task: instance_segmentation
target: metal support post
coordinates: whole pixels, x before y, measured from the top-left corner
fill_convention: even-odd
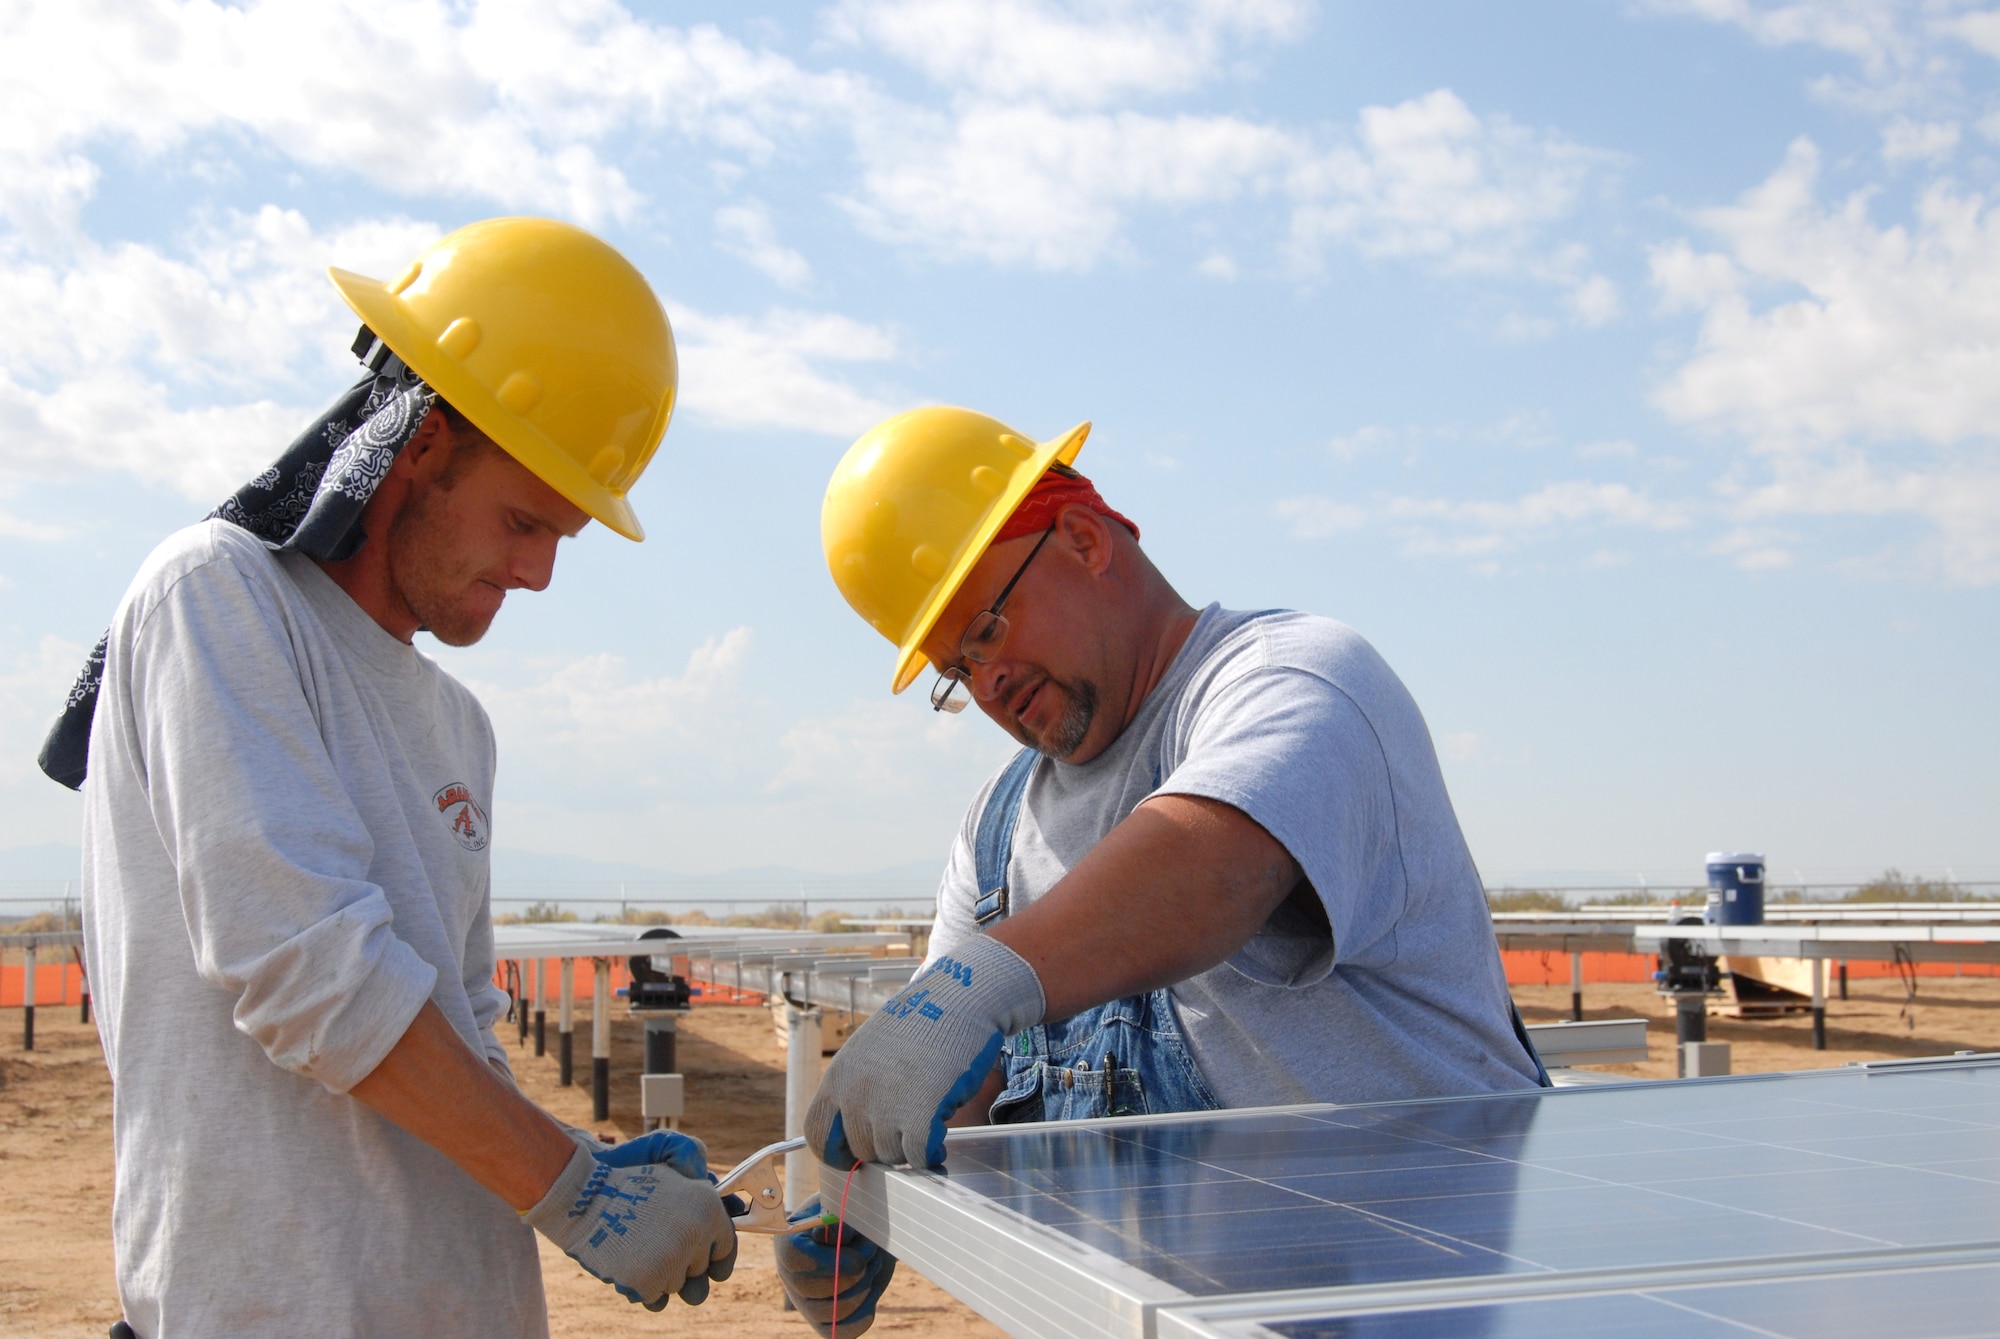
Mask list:
[[[818,1007],[800,1008],[787,1002],[785,1015],[787,1024],[787,1053],[785,1135],[787,1139],[803,1136],[805,1113],[818,1087],[822,1066],[822,1013]],[[785,1182],[786,1206],[789,1212],[818,1192],[818,1158],[809,1150],[799,1150],[786,1154]]]
[[[1838,963],[1838,996],[1844,1002],[1849,998],[1848,977],[1848,961],[1843,959]]]
[[[1812,987],[1813,1050],[1826,1050],[1825,993],[1825,960],[1817,957],[1811,959]]]
[[[1706,995],[1688,992],[1676,994],[1677,1053],[1680,1057],[1679,1077],[1687,1077],[1685,1070],[1687,1042],[1706,1042]]]
[[[34,1051],[35,1005],[37,991],[37,958],[35,945],[31,941],[24,949],[23,997],[24,1009],[24,1051]]]
[[[670,1129],[678,1129],[678,1121],[684,1114],[684,1083],[677,1071],[676,1047],[678,1014],[671,1012],[647,1012],[642,1015],[644,1032],[645,1058],[640,1082],[642,1119],[649,1122],[657,1121]]]
[[[600,958],[594,960],[594,976],[592,1034],[592,1064],[593,1118],[600,1121],[609,1119],[610,1003],[610,961]]]
[[[1582,952],[1572,952],[1570,956],[1571,974],[1572,1002],[1571,1016],[1573,1021],[1582,1022],[1584,1017],[1582,989],[1583,981]]]
[[[539,1058],[545,1056],[546,1016],[545,960],[538,956],[533,962],[534,1036],[534,1055]]]
[[[515,1003],[515,1011],[518,1023],[518,1044],[526,1045],[529,1029],[526,970],[528,965],[523,960],[516,960],[515,965],[516,996]]]
[[[652,1074],[668,1074],[677,1072],[677,1019],[673,1014],[661,1016],[649,1016],[644,1021],[644,1035],[645,1047],[644,1072]]]
[[[559,967],[559,1042],[558,1046],[559,1086],[566,1087],[573,1085],[572,1055],[573,1051],[574,976],[574,958],[562,957]]]

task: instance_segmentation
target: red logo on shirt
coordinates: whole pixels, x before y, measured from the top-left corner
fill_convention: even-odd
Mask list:
[[[439,812],[447,817],[454,837],[468,850],[477,851],[484,849],[489,842],[488,818],[474,800],[468,787],[463,783],[452,783],[438,790],[434,798]]]

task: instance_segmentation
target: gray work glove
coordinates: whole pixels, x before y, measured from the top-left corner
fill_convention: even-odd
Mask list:
[[[706,1175],[691,1176],[670,1160],[624,1165],[612,1160],[624,1153],[638,1155],[644,1140],[596,1155],[579,1142],[569,1162],[542,1199],[522,1216],[594,1276],[612,1284],[620,1294],[657,1312],[677,1293],[691,1305],[706,1300],[710,1280],[726,1280],[735,1264],[736,1236],[729,1215]]]
[[[861,1027],[833,1057],[804,1122],[808,1146],[829,1166],[845,1169],[860,1161],[940,1167],[944,1161],[945,1120],[978,1091],[997,1061],[1004,1038],[1041,1021],[1046,1007],[1042,986],[1031,965],[1005,945],[982,933],[955,947],[952,955],[937,959]]]

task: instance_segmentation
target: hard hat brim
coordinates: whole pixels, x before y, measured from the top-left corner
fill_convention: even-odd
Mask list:
[[[1087,420],[1037,448],[1026,467],[1016,471],[990,511],[975,530],[970,543],[923,608],[901,646],[892,683],[892,694],[902,694],[920,675],[927,661],[920,647],[971,571],[985,555],[991,541],[1054,462],[1069,466],[1079,454],[1093,425]]]
[[[418,332],[402,311],[402,305],[383,282],[331,266],[327,276],[346,303],[380,340],[446,401],[531,472],[607,528],[637,543],[645,538],[644,528],[624,495],[602,485],[530,423],[501,406],[494,394]]]

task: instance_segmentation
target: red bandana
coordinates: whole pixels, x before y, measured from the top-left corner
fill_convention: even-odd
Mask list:
[[[995,544],[1019,537],[1041,533],[1053,525],[1061,508],[1073,504],[1081,505],[1123,525],[1138,539],[1140,529],[1133,521],[1109,507],[1089,480],[1073,471],[1065,473],[1052,468],[1034,486],[990,542]]]

